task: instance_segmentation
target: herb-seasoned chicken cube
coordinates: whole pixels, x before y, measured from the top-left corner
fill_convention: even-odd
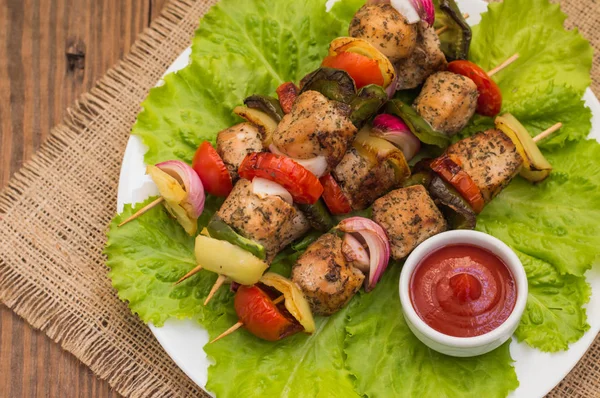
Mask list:
[[[237,171],[241,163],[248,153],[261,152],[263,149],[259,128],[250,123],[244,122],[223,130],[218,133],[216,141],[217,145],[216,151],[222,159],[226,166],[234,183],[237,181],[238,177]]]

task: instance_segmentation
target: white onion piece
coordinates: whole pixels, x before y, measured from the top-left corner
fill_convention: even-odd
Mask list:
[[[198,175],[189,165],[182,161],[178,160],[171,160],[156,164],[155,166],[172,177],[178,180],[184,187],[187,195],[182,205],[190,217],[196,219],[202,214],[205,202],[205,194],[203,185]]]
[[[432,0],[410,0],[413,6],[417,11],[418,15],[420,16],[421,20],[425,21],[430,27],[434,25],[435,17],[435,8]]]
[[[312,173],[318,178],[322,177],[325,173],[328,166],[326,158],[323,156],[318,156],[313,158],[307,159],[301,159],[293,158],[288,156],[284,153],[279,150],[274,144],[269,145],[269,150],[273,153],[277,155],[284,156],[288,157],[296,162]]]
[[[354,266],[360,270],[364,273],[368,273],[369,269],[370,261],[369,255],[361,243],[350,233],[346,233],[344,236],[342,246],[342,251],[347,261],[352,262]]]
[[[391,0],[390,3],[396,10],[404,16],[409,24],[413,24],[418,23],[421,19],[418,11],[413,4],[413,0]]]
[[[293,204],[293,199],[291,194],[281,185],[269,180],[263,178],[255,177],[252,181],[252,189],[253,193],[262,198],[266,196],[278,196],[286,202],[291,205]]]
[[[373,128],[371,134],[374,136],[382,138],[390,142],[399,148],[403,153],[407,161],[409,161],[418,153],[421,148],[421,142],[410,130],[408,126],[399,118],[393,115],[387,114],[380,114],[373,120]]]
[[[352,217],[344,220],[339,223],[337,228],[343,232],[359,234],[365,241],[368,247],[370,260],[369,263],[369,274],[364,283],[365,291],[369,292],[373,289],[383,274],[389,263],[390,251],[389,241],[385,232],[381,227],[372,220],[362,217]]]

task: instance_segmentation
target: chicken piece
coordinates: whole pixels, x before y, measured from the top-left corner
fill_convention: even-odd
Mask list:
[[[403,15],[397,11],[394,7],[389,4],[373,4],[364,6],[358,10],[350,24],[349,31],[350,36],[363,39],[367,41],[376,48],[393,62],[410,56],[413,52],[416,46],[417,36],[417,28],[415,24],[409,24]]]
[[[311,244],[305,252],[298,259],[292,269],[291,279],[300,287],[308,301],[314,314],[325,315],[331,315],[345,306],[361,287],[365,277],[361,271],[348,264],[342,250],[342,239],[336,235],[328,233],[321,236],[318,240]]]
[[[260,131],[256,126],[248,122],[244,122],[223,130],[218,133],[216,141],[217,145],[216,151],[222,159],[226,166],[234,184],[238,178],[237,171],[241,163],[248,153],[261,152],[263,148]]]
[[[293,158],[308,159],[319,156],[326,157],[328,165],[327,172],[337,165],[344,155],[349,144],[354,138],[357,132],[356,128],[349,118],[351,109],[348,105],[328,99],[320,93],[315,91],[306,91],[297,98],[290,113],[285,115],[273,135],[273,143],[281,152]]]
[[[429,76],[437,71],[445,70],[447,66],[446,58],[440,47],[440,40],[434,29],[425,22],[421,21],[418,25],[418,34],[416,48],[410,57],[401,60],[395,63],[398,78],[396,90],[414,89],[423,83]]]
[[[409,187],[398,189],[391,192],[375,201],[373,207],[373,220],[381,226],[386,232],[390,242],[392,259],[400,260],[407,256],[415,247],[428,238],[442,232],[447,229],[447,222],[425,189],[421,184]]]
[[[467,124],[475,112],[479,95],[476,84],[470,79],[464,76],[445,71],[436,73],[427,78],[420,94],[416,99],[413,105],[419,114],[431,125],[433,129],[451,136],[462,130]]]
[[[353,210],[361,210],[366,208],[376,199],[395,187],[396,181],[395,173],[393,167],[386,161],[373,164],[359,154],[355,148],[351,148],[332,172],[332,175],[342,190],[345,195],[349,200]]]
[[[268,196],[261,198],[252,192],[252,185],[250,181],[240,178],[219,210],[217,214],[224,222],[244,237],[251,239],[264,246],[266,252],[267,262],[271,261],[277,253],[294,240],[302,236],[310,229],[310,225],[304,214],[295,207],[286,202],[278,196]]]
[[[523,160],[512,140],[501,131],[496,129],[491,129],[458,141],[447,148],[445,154],[459,165],[471,178],[479,188],[484,199],[487,203],[503,190],[519,172],[523,163]]]

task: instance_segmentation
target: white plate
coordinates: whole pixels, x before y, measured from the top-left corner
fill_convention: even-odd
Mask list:
[[[520,385],[509,397],[514,398],[525,398],[542,397],[561,381],[577,363],[592,343],[600,330],[600,272],[596,270],[587,273],[587,280],[592,286],[592,296],[587,308],[587,312],[590,329],[579,341],[571,345],[568,351],[552,354],[545,353],[513,340],[510,349]],[[190,378],[201,387],[205,388],[207,381],[207,370],[210,363],[202,347],[208,342],[208,334],[200,325],[190,320],[168,320],[163,327],[158,328],[150,324],[150,328],[167,353]],[[118,211],[121,212],[125,203],[136,203],[158,193],[153,183],[145,174],[143,156],[147,149],[138,136],[131,136],[125,152],[120,177],[118,195]],[[600,141],[600,104],[589,88],[584,97],[587,106],[591,108],[593,115],[591,137]],[[471,15],[468,21],[472,26],[480,21],[480,14],[486,10],[487,4],[480,0],[458,0],[461,10]],[[181,69],[187,65],[191,50],[187,48],[170,67],[165,74]],[[188,344],[192,340],[196,344]]]

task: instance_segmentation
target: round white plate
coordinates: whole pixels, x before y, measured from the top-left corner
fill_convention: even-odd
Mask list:
[[[545,353],[513,340],[510,349],[520,386],[508,396],[512,398],[527,398],[542,397],[561,381],[577,363],[592,343],[600,330],[600,270],[594,270],[587,273],[587,280],[592,286],[592,296],[587,308],[587,312],[590,329],[579,341],[571,345],[568,351],[552,354]],[[207,370],[210,363],[202,347],[208,342],[208,333],[196,322],[189,320],[168,320],[162,328],[149,325],[156,338],[168,354],[187,375],[201,387],[205,388],[207,381]],[[125,203],[135,203],[143,201],[149,196],[158,194],[155,186],[145,172],[143,157],[147,149],[138,136],[131,136],[125,152],[119,181],[118,200],[118,211],[121,212]],[[600,139],[600,103],[589,88],[584,97],[587,106],[591,108],[593,114],[591,138]],[[469,23],[473,25],[479,22],[481,13],[486,11],[487,4],[480,0],[458,0],[461,10],[470,14]],[[178,57],[165,74],[182,69],[187,65],[191,50],[188,48]]]

